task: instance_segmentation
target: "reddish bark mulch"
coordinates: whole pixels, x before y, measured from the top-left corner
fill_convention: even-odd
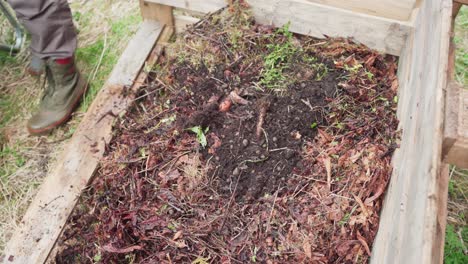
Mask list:
[[[74,211],[58,243],[59,251],[55,258],[56,263],[367,263],[378,228],[383,196],[392,171],[391,158],[398,140],[396,112],[396,58],[380,54],[345,39],[318,40],[308,37],[291,35],[286,28],[279,30],[255,24],[247,10],[238,7],[209,16],[177,38],[177,43],[171,45],[130,111],[116,122],[114,139],[108,146],[107,154],[96,176]],[[268,83],[268,59],[279,51],[275,64],[282,76]],[[202,130],[198,138],[191,128]],[[205,135],[207,146],[201,146]]]

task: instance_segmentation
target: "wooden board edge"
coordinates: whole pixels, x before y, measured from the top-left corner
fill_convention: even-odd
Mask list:
[[[426,213],[425,217],[429,218],[424,229],[424,235],[425,243],[423,247],[423,252],[422,261],[426,263],[443,263],[444,242],[446,218],[446,208],[448,185],[448,166],[443,162],[441,157],[443,149],[444,125],[446,102],[445,97],[445,92],[449,79],[447,74],[449,69],[448,63],[450,50],[450,45],[452,6],[452,0],[441,0],[439,12],[441,17],[440,22],[441,31],[439,40],[440,42],[439,64],[438,71],[433,73],[438,75],[437,81],[437,96],[438,106],[436,118],[433,122],[436,122],[436,139],[433,143],[435,150],[433,154],[433,169],[430,171],[431,175],[431,179],[427,194],[428,203],[426,209]]]
[[[413,29],[413,25],[410,20],[406,21],[392,19],[356,12],[349,10],[303,0],[276,0],[272,1],[262,0],[246,0],[252,9],[257,21],[263,24],[268,24],[280,27],[289,22],[291,22],[290,30],[295,33],[321,38],[326,36],[337,37],[349,37],[355,40],[381,52],[393,55],[400,55],[403,46],[407,37]],[[204,12],[212,12],[227,5],[221,1],[194,1],[190,2],[181,0],[174,1],[164,0],[144,0],[148,3],[154,3],[168,5],[175,7]]]
[[[227,6],[227,2],[224,0],[192,0],[188,1],[184,0],[144,0],[144,2],[170,6],[177,8],[181,8],[198,12],[207,13],[216,11],[221,8]]]
[[[372,16],[386,18],[400,20],[404,21],[408,19],[417,1],[415,0],[408,0],[396,2],[391,0],[368,1],[358,0],[343,1],[339,0],[308,0],[308,2],[314,3],[346,10],[357,13],[372,15]],[[144,1],[149,2],[172,6],[178,8],[183,8],[205,13],[209,12],[213,12],[227,4],[228,1],[222,0],[193,0],[189,1],[181,0],[146,0]]]
[[[443,263],[444,255],[445,238],[445,234],[447,214],[448,191],[449,177],[449,164],[445,163],[440,164],[437,182],[437,194],[438,192],[437,206],[436,225],[434,237],[434,242],[432,250],[432,258],[431,263]]]
[[[411,21],[403,21],[384,18],[355,12],[330,6],[315,3],[302,0],[276,0],[272,1],[264,0],[246,0],[251,7],[257,21],[262,24],[273,25],[277,27],[290,23],[290,31],[319,38],[332,37],[348,37],[371,48],[383,53],[399,56],[407,38],[415,27]]]

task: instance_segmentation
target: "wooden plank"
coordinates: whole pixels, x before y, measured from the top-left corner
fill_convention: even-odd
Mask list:
[[[371,263],[440,263],[445,221],[445,216],[440,207],[446,200],[446,179],[440,179],[445,169],[441,161],[445,99],[444,92],[447,82],[448,58],[452,4],[451,0],[424,0],[421,4],[418,16],[415,21],[415,30],[408,38],[400,57],[398,77],[400,82],[398,113],[402,135],[400,147],[395,153],[393,163],[394,171],[387,191],[378,232],[373,248]]]
[[[222,0],[145,0],[145,2],[150,3],[155,3],[180,8],[206,13],[213,12],[218,10],[228,5],[227,4],[226,1]]]
[[[167,26],[172,27],[174,26],[173,8],[171,6],[148,2],[143,0],[139,0],[140,6],[141,16],[142,14],[143,19],[155,20],[158,21]]]
[[[308,35],[322,39],[325,35],[335,37],[351,37],[358,42],[362,43],[372,48],[388,54],[399,55],[407,37],[411,33],[412,27],[410,23],[367,15],[337,8],[309,2],[305,0],[247,0],[254,12],[255,17],[258,22],[265,24],[272,24],[278,27],[290,22],[290,30],[293,32]]]
[[[163,27],[158,21],[144,21],[135,36],[129,43],[106,83],[94,101],[71,139],[63,151],[53,170],[45,179],[14,235],[6,246],[4,263],[42,263],[46,260],[70,214],[80,194],[85,187],[96,169],[105,149],[112,136],[112,124],[114,120],[114,116],[127,108],[131,101],[124,94],[133,83],[145,61],[159,37]]]
[[[187,27],[188,26],[195,23],[199,21],[200,19],[189,16],[179,15],[175,15],[175,29],[177,33],[179,33],[185,31]]]
[[[468,5],[468,0],[454,0],[454,2],[466,5]]]
[[[350,37],[359,42],[384,53],[395,55],[399,55],[404,44],[407,36],[412,31],[412,26],[410,22],[405,22],[363,14],[330,6],[314,3],[307,0],[247,0],[253,11],[255,17],[258,22],[265,24],[270,24],[280,27],[289,22],[291,23],[290,30],[296,33],[313,36],[319,38],[324,38],[324,36],[341,37]],[[187,1],[183,0],[144,0],[147,2],[160,3],[174,6],[175,7],[204,12],[213,12],[227,4],[222,0],[212,0],[208,1],[198,0]]]
[[[468,168],[468,90],[462,87],[454,81],[452,81],[447,85],[446,96],[446,105],[443,150],[443,157],[445,162],[455,165],[461,168]]]
[[[404,20],[409,20],[412,11],[416,4],[417,0],[397,0],[399,1],[391,0],[345,0],[347,1],[339,0],[308,0],[309,2],[313,2],[325,5],[333,6],[339,8],[346,9],[351,11],[363,13],[375,16],[399,20],[406,21]]]

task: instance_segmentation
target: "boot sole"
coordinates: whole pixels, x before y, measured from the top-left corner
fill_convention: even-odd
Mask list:
[[[38,129],[34,129],[28,126],[27,127],[28,133],[34,136],[36,136],[43,135],[48,133],[57,127],[63,124],[68,121],[71,117],[75,109],[76,109],[80,102],[83,96],[87,89],[88,83],[86,83],[84,87],[75,101],[73,102],[69,112],[61,119],[46,127]]]

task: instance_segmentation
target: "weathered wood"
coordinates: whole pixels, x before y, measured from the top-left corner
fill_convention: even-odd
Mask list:
[[[412,29],[410,23],[367,15],[301,0],[247,0],[254,12],[256,20],[261,23],[268,24],[272,24],[279,27],[289,22],[291,23],[290,28],[292,32],[308,35],[322,39],[325,35],[335,37],[350,37],[357,41],[382,52],[394,55],[399,55],[407,37]]]
[[[188,26],[195,23],[199,21],[199,19],[194,17],[181,15],[175,15],[175,29],[177,33],[179,33],[185,31],[187,27]]]
[[[147,20],[143,22],[135,36],[130,41],[126,49],[116,65],[106,83],[92,104],[81,122],[72,138],[63,151],[53,170],[45,179],[14,235],[6,246],[4,263],[42,263],[46,260],[70,214],[73,209],[78,198],[96,169],[100,160],[103,155],[105,147],[112,137],[112,125],[116,115],[127,108],[132,99],[125,96],[125,92],[133,83],[146,59],[153,48],[161,33],[163,27],[159,22]]]
[[[417,0],[401,0],[397,1],[391,0],[349,0],[345,1],[341,0],[305,0],[308,2],[317,3],[323,5],[344,9],[359,13],[362,13],[379,17],[394,19],[403,21],[408,20],[411,14],[412,10],[415,6]],[[183,0],[144,0],[150,2],[173,6],[174,7],[183,8],[206,13],[215,11],[225,6],[227,1],[223,0],[189,0],[191,1]]]
[[[395,55],[399,55],[404,44],[407,36],[412,30],[411,24],[407,22],[378,17],[320,4],[315,3],[305,0],[247,0],[248,4],[251,6],[255,17],[260,23],[267,24],[272,24],[279,27],[289,22],[291,23],[290,30],[296,33],[308,35],[319,38],[323,38],[326,36],[349,37],[370,47],[384,53]],[[147,2],[167,4],[175,7],[204,12],[213,12],[227,4],[222,0],[212,0],[208,1],[196,0],[191,1],[179,0],[144,0]]]
[[[452,81],[447,85],[446,96],[446,106],[444,131],[443,154],[444,161],[462,168],[468,168],[468,90],[462,87],[454,81]]]
[[[325,0],[306,0],[308,1],[317,3],[336,7],[353,11],[386,18],[401,20],[405,21],[409,19],[413,8],[414,8],[417,0],[397,0],[399,1],[391,0]]]
[[[225,0],[145,0],[145,2],[151,3],[155,3],[180,8],[206,13],[213,12],[218,10],[228,5]]]
[[[172,27],[174,26],[173,7],[169,5],[165,5],[156,3],[148,2],[143,0],[139,0],[140,5],[140,9],[143,19],[155,20],[158,21],[167,26]]]
[[[444,92],[447,82],[447,74],[452,4],[451,0],[423,0],[415,22],[415,29],[408,39],[400,57],[398,77],[400,85],[399,96],[398,115],[402,132],[400,147],[395,153],[393,162],[394,170],[384,203],[379,229],[372,252],[372,263],[440,263],[446,217],[440,210],[440,206],[446,203],[446,178],[440,178],[445,169],[441,161],[445,97]]]

